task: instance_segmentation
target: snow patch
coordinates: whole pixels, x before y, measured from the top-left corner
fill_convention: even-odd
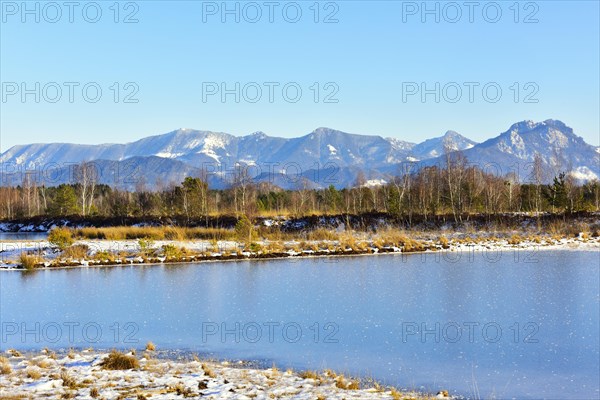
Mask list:
[[[585,181],[591,181],[596,179],[597,180],[598,179],[598,175],[596,174],[587,167],[583,166],[581,166],[572,171],[571,171],[570,175],[574,178],[578,180]]]
[[[373,187],[382,186],[388,183],[383,179],[370,179],[372,180],[368,180],[361,186],[366,187]]]

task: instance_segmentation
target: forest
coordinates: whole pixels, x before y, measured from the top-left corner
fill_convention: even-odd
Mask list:
[[[457,222],[472,214],[497,215],[502,213],[543,212],[557,214],[600,210],[600,183],[596,180],[580,184],[569,172],[560,172],[550,179],[543,179],[543,166],[535,164],[530,179],[524,183],[514,175],[496,176],[468,163],[458,152],[443,166],[430,166],[402,172],[383,185],[367,185],[365,175],[360,172],[353,187],[337,189],[332,185],[322,188],[311,188],[301,182],[295,190],[285,190],[268,182],[256,182],[249,175],[242,172],[223,189],[211,189],[203,177],[187,177],[181,182],[174,182],[150,189],[140,182],[133,191],[98,183],[96,178],[86,167],[85,163],[80,164],[72,183],[55,186],[47,186],[25,176],[20,186],[0,187],[0,218],[6,221],[39,216],[56,217],[76,216],[83,217],[181,217],[186,221],[224,215],[249,217],[330,215],[341,214],[384,213],[410,221],[417,216],[424,220],[440,214],[450,215]]]

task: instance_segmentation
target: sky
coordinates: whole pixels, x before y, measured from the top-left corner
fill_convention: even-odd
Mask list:
[[[292,137],[304,135],[321,126],[353,133],[378,135],[416,142],[454,130],[478,142],[505,132],[515,121],[560,119],[591,144],[600,146],[599,1],[471,2],[341,1],[251,2],[155,1],[124,2],[43,2],[1,1],[0,78],[2,85],[0,117],[0,153],[15,145],[37,142],[123,143],[185,127],[244,135],[260,130],[272,136]]]

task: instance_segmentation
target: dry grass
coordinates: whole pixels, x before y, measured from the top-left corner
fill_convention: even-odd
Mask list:
[[[392,388],[390,392],[390,396],[391,396],[393,400],[399,400],[403,398],[404,397],[402,393],[396,389],[394,388]]]
[[[181,396],[185,398],[188,397],[192,397],[193,393],[191,389],[186,387],[185,386],[182,382],[178,382],[177,384],[169,387],[168,392],[174,392],[179,396]]]
[[[90,397],[94,398],[98,398],[100,396],[99,391],[96,387],[90,389]]]
[[[156,350],[156,346],[150,341],[146,344],[145,350],[146,348],[146,351],[154,351]]]
[[[357,240],[355,236],[350,232],[342,232],[344,233],[340,234],[338,240],[340,245],[343,250],[348,249],[348,248],[354,250],[357,248]]]
[[[113,370],[121,370],[136,369],[140,367],[139,361],[135,357],[127,355],[117,351],[112,351],[100,364],[104,369]]]
[[[447,249],[449,248],[449,243],[448,239],[444,236],[440,236],[439,241],[439,242],[442,247],[442,248]]]
[[[89,239],[124,240],[136,240],[140,239],[159,240],[232,240],[235,234],[233,230],[218,228],[198,228],[176,227],[169,226],[161,227],[147,227],[119,226],[118,227],[84,228],[74,229],[73,233],[76,238]]]
[[[8,360],[6,357],[0,357],[0,375],[7,375],[11,373],[12,371],[12,369]]]
[[[285,251],[285,247],[281,242],[277,241],[271,241],[263,248],[269,253],[280,253]]]
[[[333,240],[337,240],[339,236],[339,234],[338,233],[331,230],[326,229],[322,228],[318,228],[308,232],[306,236],[307,239],[312,241]]]
[[[77,388],[77,383],[75,379],[71,376],[70,376],[66,370],[62,370],[60,374],[60,379],[64,382],[62,383],[63,387],[67,387],[73,389]]]
[[[22,353],[15,349],[11,349],[7,350],[8,355],[9,354],[13,357],[22,357]]]
[[[41,373],[38,369],[34,368],[28,368],[26,371],[26,376],[31,379],[36,380],[40,379],[42,375]]]
[[[31,366],[36,366],[42,369],[48,369],[51,365],[51,363],[45,359],[41,358],[43,359],[34,359],[29,362]]]
[[[521,236],[517,234],[513,234],[508,240],[508,244],[512,245],[516,245],[520,244],[523,240]]]
[[[211,378],[216,378],[216,375],[214,371],[206,364],[202,364],[202,370],[204,371],[205,375],[209,376]]]
[[[336,387],[341,389],[348,390],[359,390],[360,388],[360,384],[358,380],[346,380],[346,378],[342,375],[340,375],[335,378],[335,383]]]
[[[35,268],[40,264],[41,264],[43,260],[39,257],[40,256],[27,254],[23,252],[20,254],[19,261],[20,265],[24,268],[28,270],[31,270]]]
[[[85,259],[87,256],[89,249],[88,245],[82,244],[76,244],[67,248],[62,252],[62,256],[69,259]]]
[[[318,380],[319,378],[319,376],[317,372],[313,371],[304,371],[300,373],[300,377],[304,379],[309,379]]]

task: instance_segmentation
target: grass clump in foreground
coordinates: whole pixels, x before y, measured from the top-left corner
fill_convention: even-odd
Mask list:
[[[119,370],[138,369],[140,366],[139,361],[135,357],[127,355],[123,353],[114,350],[99,364],[102,368],[110,370]]]
[[[31,368],[26,370],[26,374],[28,378],[35,380],[39,380],[40,379],[42,375],[40,371],[38,369],[34,368]]]
[[[12,369],[8,360],[6,357],[0,356],[0,375],[7,375],[11,373],[12,371]]]
[[[37,267],[42,261],[40,257],[35,255],[25,254],[27,253],[21,253],[19,258],[19,262],[22,267],[27,270],[31,270]]]
[[[209,376],[211,378],[216,378],[216,373],[206,364],[202,364],[201,367],[205,375]]]

